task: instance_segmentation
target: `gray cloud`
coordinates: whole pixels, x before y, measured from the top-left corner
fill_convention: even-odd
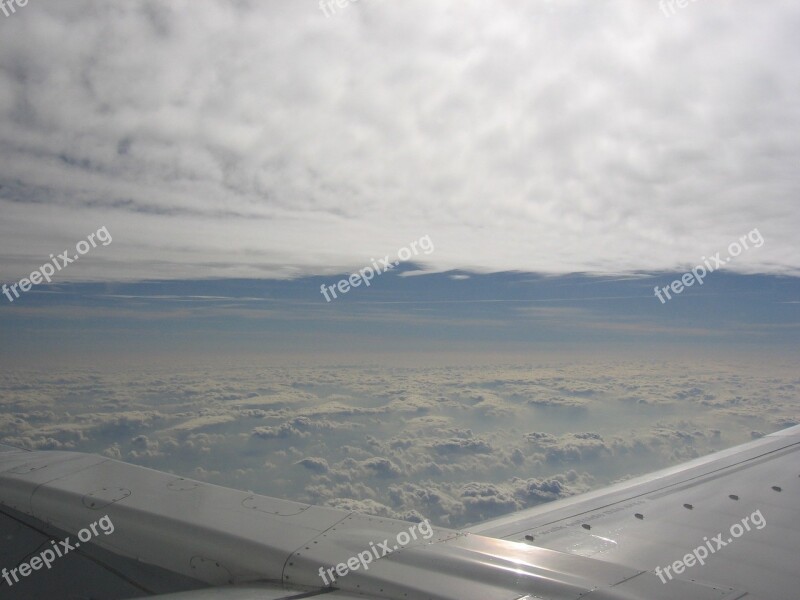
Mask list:
[[[317,457],[310,457],[303,459],[296,464],[301,465],[315,473],[326,473],[330,470],[327,462],[325,459]]]
[[[797,35],[800,8],[791,0],[777,0],[768,7],[741,0],[699,2],[667,19],[655,3],[515,2],[467,5],[450,1],[361,2],[327,20],[313,3],[131,0],[111,9],[96,0],[40,0],[6,22],[0,41],[0,199],[4,217],[0,224],[1,278],[15,281],[45,258],[87,236],[87,223],[109,226],[115,242],[62,274],[65,279],[95,279],[294,276],[312,272],[341,272],[363,265],[364,258],[390,252],[427,233],[437,246],[422,268],[566,272],[677,268],[695,262],[757,226],[768,242],[761,248],[741,255],[729,268],[743,271],[798,272],[800,253],[793,239],[800,217],[792,207],[798,191]]]

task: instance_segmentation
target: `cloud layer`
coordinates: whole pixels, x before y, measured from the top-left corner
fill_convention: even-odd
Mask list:
[[[426,269],[522,270],[548,272],[654,270],[693,264],[758,226],[767,241],[763,248],[740,256],[731,269],[796,274],[800,261],[794,234],[800,224],[794,205],[798,190],[798,5],[788,0],[773,1],[768,8],[741,0],[699,1],[666,18],[655,3],[607,2],[387,2],[363,0],[326,19],[315,2],[131,1],[118,5],[86,0],[38,0],[0,23],[0,179],[2,279],[15,280],[104,224],[115,242],[63,275],[73,280],[285,276],[350,271],[425,235],[435,240],[436,252],[423,260]]]
[[[512,365],[425,368],[315,367],[278,368],[262,364],[216,365],[191,369],[141,368],[102,372],[86,369],[59,372],[7,371],[0,374],[0,442],[31,448],[87,451],[223,485],[279,497],[412,520],[427,517],[441,524],[460,526],[606,485],[616,480],[681,462],[800,422],[796,399],[800,384],[792,360],[778,365],[713,361],[573,361]]]

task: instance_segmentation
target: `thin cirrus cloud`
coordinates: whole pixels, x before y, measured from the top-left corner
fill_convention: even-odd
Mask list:
[[[0,23],[0,206],[1,278],[18,281],[53,253],[70,246],[104,224],[115,242],[65,271],[62,280],[110,280],[236,278],[293,278],[350,271],[428,234],[437,250],[419,260],[421,270],[509,271],[618,273],[669,270],[695,263],[757,227],[767,241],[762,248],[742,254],[728,268],[746,273],[797,274],[800,258],[793,236],[800,224],[792,203],[798,191],[797,32],[800,10],[795,3],[698,2],[666,18],[655,3],[503,2],[359,2],[326,19],[314,2],[102,2],[41,0]]]

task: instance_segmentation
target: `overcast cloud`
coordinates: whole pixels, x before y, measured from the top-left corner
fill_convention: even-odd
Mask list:
[[[743,272],[798,273],[800,254],[795,240],[798,227],[798,38],[800,6],[789,0],[766,3],[699,0],[667,18],[653,1],[442,2],[362,0],[327,18],[312,0],[258,2],[195,0],[110,2],[37,0],[0,22],[0,253],[0,277],[12,281],[105,224],[115,242],[63,274],[62,279],[279,277],[345,272],[429,234],[437,250],[420,261],[425,269],[521,270],[542,272],[666,270],[694,264],[757,226],[766,240],[763,248],[740,256],[729,268]]]

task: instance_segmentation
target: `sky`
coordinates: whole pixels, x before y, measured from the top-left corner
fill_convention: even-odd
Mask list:
[[[800,7],[796,2],[692,1],[682,8],[663,0],[358,2],[215,0],[32,0],[0,20],[0,443],[88,451],[261,492],[404,517],[430,510],[441,523],[462,524],[586,489],[799,423],[794,369],[800,353],[799,137],[800,117]],[[369,478],[399,486],[392,494]],[[646,412],[625,417],[631,403]]]

